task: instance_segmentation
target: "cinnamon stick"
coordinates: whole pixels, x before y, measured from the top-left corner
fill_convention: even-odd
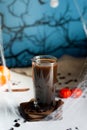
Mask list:
[[[19,88],[15,89],[15,88],[10,90],[13,92],[22,92],[30,90],[29,88]],[[5,92],[9,92],[9,89],[6,89]]]

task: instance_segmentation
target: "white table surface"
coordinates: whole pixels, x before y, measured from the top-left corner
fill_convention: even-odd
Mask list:
[[[45,121],[31,122],[27,122],[25,123],[23,119],[19,117],[16,113],[17,109],[16,107],[22,102],[28,101],[32,98],[34,97],[34,93],[32,81],[32,78],[28,77],[18,74],[11,72],[12,78],[11,76],[11,81],[14,85],[14,83],[16,84],[11,87],[14,88],[30,88],[30,90],[25,92],[11,92],[13,93],[6,92],[1,92],[8,86],[3,86],[3,88],[0,88],[0,130],[11,130],[11,128],[15,128],[12,130],[87,130],[87,90],[84,91],[83,95],[79,98],[75,99],[69,98],[66,100],[64,100],[63,111],[63,119],[55,121]],[[20,127],[16,127],[14,126],[15,124],[14,120],[19,118],[21,119],[17,122],[20,124]],[[12,114],[9,113],[9,111],[12,111]]]

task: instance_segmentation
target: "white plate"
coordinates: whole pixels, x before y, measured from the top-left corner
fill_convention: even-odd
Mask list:
[[[0,130],[10,130],[13,126],[14,130],[39,130],[37,129],[44,130],[87,130],[87,90],[85,90],[85,91],[81,97],[76,99],[69,98],[66,100],[64,100],[63,113],[63,119],[55,121],[45,121],[31,122],[27,122],[25,123],[23,119],[18,120],[18,122],[20,125],[20,127],[16,127],[14,126],[15,124],[14,120],[19,118],[15,113],[17,109],[16,108],[20,103],[21,102],[28,101],[32,98],[34,97],[34,92],[33,88],[32,79],[29,77],[24,76],[19,74],[17,74],[13,72],[11,72],[12,77],[11,82],[16,84],[11,87],[14,88],[30,88],[30,90],[25,92],[14,92],[10,93],[6,92],[0,92]],[[10,109],[13,113],[14,114],[10,114]],[[1,87],[0,89],[2,89]],[[15,106],[15,110],[14,108]],[[5,90],[5,87],[4,88]]]

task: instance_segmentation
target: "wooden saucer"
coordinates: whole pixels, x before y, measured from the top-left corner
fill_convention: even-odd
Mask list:
[[[55,101],[55,106],[51,105],[53,106],[50,106],[50,108],[46,107],[44,109],[38,105],[35,106],[35,100],[30,100],[29,102],[25,102],[20,104],[19,110],[22,117],[28,121],[38,121],[44,118],[50,114],[58,108],[63,105],[64,102],[61,100]]]

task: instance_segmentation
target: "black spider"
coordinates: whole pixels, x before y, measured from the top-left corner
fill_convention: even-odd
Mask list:
[[[46,3],[45,0],[38,0],[41,5],[42,3],[42,5]]]

